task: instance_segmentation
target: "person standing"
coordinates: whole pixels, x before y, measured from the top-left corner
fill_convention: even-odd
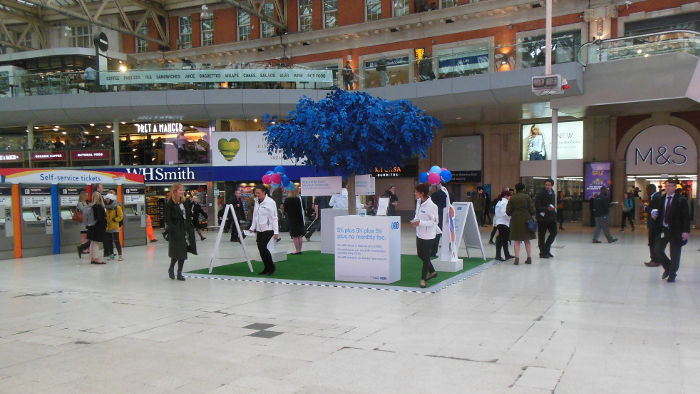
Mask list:
[[[390,185],[389,187],[381,197],[384,198],[389,198],[389,204],[388,204],[386,216],[396,216],[396,209],[398,205],[398,197],[396,194],[396,188],[394,185]]]
[[[485,228],[488,224],[492,224],[491,211],[492,207],[490,197],[488,193],[484,191],[484,226]]]
[[[511,216],[510,225],[510,240],[515,242],[514,246],[515,252],[515,256],[514,266],[519,264],[520,241],[524,243],[527,255],[526,264],[531,264],[531,249],[530,240],[535,239],[535,234],[528,227],[528,222],[536,212],[535,205],[530,197],[525,191],[525,187],[523,183],[518,183],[515,188],[516,192],[509,200],[506,207],[506,215]]]
[[[201,205],[199,202],[199,198],[196,194],[192,196],[191,201],[190,207],[191,211],[191,218],[193,226],[202,241],[206,239],[202,234],[202,230],[204,227],[201,223],[200,217],[205,217],[203,218],[208,219],[207,213],[203,210]]]
[[[632,231],[634,231],[634,226],[635,202],[632,192],[626,194],[626,199],[625,197],[622,217],[621,232],[624,232],[626,223],[626,221],[629,221]]]
[[[690,235],[690,217],[687,199],[679,193],[676,192],[676,185],[675,180],[667,180],[665,187],[666,193],[662,199],[657,199],[655,205],[652,210],[651,214],[655,221],[654,225],[656,230],[655,251],[655,261],[660,262],[664,269],[662,279],[666,279],[670,283],[675,282],[680,263],[681,251],[682,247],[687,243]],[[665,250],[669,244],[670,259],[666,254]]]
[[[83,217],[82,226],[80,232],[80,243],[77,248],[79,259],[82,258],[82,253],[89,247],[90,243],[87,238],[88,230],[87,231],[88,220],[91,215],[91,209],[88,198],[89,194],[85,191],[81,191],[79,195],[79,200],[76,206],[77,211],[81,212]]]
[[[438,207],[428,196],[428,187],[424,184],[418,184],[415,188],[415,197],[421,202],[416,211],[415,216],[411,222],[412,226],[416,229],[416,243],[417,255],[422,261],[422,266],[420,288],[426,288],[426,281],[438,276],[430,260],[430,255],[436,235],[440,231],[438,227]]]
[[[564,194],[561,190],[557,194],[557,208],[556,212],[557,220],[559,224],[559,230],[564,230],[563,226],[564,218],[565,203],[564,198]]]
[[[498,231],[498,235],[496,239],[496,260],[501,261],[505,261],[513,257],[508,250],[508,245],[510,234],[510,217],[507,215],[506,210],[510,197],[510,192],[505,191],[500,194],[498,202],[495,207],[494,218],[494,225]],[[501,250],[503,250],[503,257],[501,254]]]
[[[114,251],[115,247],[118,253],[118,260],[123,262],[122,249],[119,237],[120,227],[124,217],[122,208],[113,194],[110,193],[105,196],[106,220],[107,224],[106,231],[106,235],[104,245],[105,249],[104,254],[105,258],[110,257],[111,261],[115,259]]]
[[[472,199],[473,201],[474,209],[479,227],[484,226],[484,214],[485,200],[484,196],[483,187],[479,186],[477,188],[477,193],[473,195]]]
[[[293,255],[298,255],[302,253],[302,249],[303,237],[305,232],[304,223],[304,210],[301,198],[298,194],[297,190],[290,190],[287,197],[284,202],[284,211],[286,215],[289,228],[290,237],[292,238],[295,248]]]
[[[99,258],[99,245],[105,241],[107,224],[105,207],[103,199],[99,192],[95,191],[92,197],[92,205],[93,225],[88,227],[88,235],[87,237],[90,242],[90,250],[91,264],[104,264],[106,263]]]
[[[554,181],[548,178],[545,182],[545,188],[538,193],[535,198],[535,205],[537,213],[538,231],[538,238],[539,254],[540,258],[549,258],[554,257],[551,253],[551,247],[557,234],[557,229],[555,203],[555,194],[553,188]],[[549,232],[549,236],[545,240],[546,232]]]
[[[170,279],[176,279],[174,268],[176,261],[178,265],[177,280],[182,281],[186,281],[182,274],[184,263],[189,253],[197,255],[195,233],[192,221],[190,204],[185,198],[185,193],[184,186],[179,183],[172,184],[170,196],[165,205],[165,221],[169,232],[168,239],[169,245],[168,254],[171,260],[168,272]]]
[[[243,206],[243,200],[241,196],[241,190],[239,187],[235,192],[234,198],[232,202],[234,212],[240,228],[241,221],[246,219],[246,218]],[[231,233],[231,242],[241,242],[236,226],[236,224],[232,222],[233,218],[233,214],[229,214],[227,220],[231,221],[226,225],[230,225]],[[242,238],[245,239],[246,236],[241,227]]]
[[[613,237],[610,232],[608,218],[609,208],[611,205],[608,195],[608,189],[603,186],[600,190],[598,197],[596,197],[593,203],[595,226],[593,238],[593,243],[601,243],[598,239],[601,229],[602,229],[609,243],[615,242],[619,239]]]
[[[661,203],[656,201],[663,198],[660,192],[658,192],[655,184],[651,183],[646,186],[647,195],[649,196],[649,203],[645,207],[645,211],[647,215],[648,243],[650,256],[650,261],[643,263],[648,267],[656,267],[662,265],[655,260],[654,246],[656,239],[656,233],[655,222],[651,215],[652,208],[653,210],[655,205],[661,205]]]
[[[348,91],[352,91],[353,90],[354,78],[354,74],[351,66],[350,61],[347,61],[344,68],[342,70],[342,76],[344,84],[344,89]]]
[[[277,240],[279,237],[278,232],[279,232],[277,212],[277,206],[274,200],[267,195],[268,189],[262,185],[256,185],[254,191],[257,200],[255,204],[250,231],[257,233],[256,241],[259,253],[264,264],[264,270],[259,273],[261,276],[265,274],[270,275],[274,274],[276,267],[272,259],[272,256],[268,248],[268,244],[273,237]]]

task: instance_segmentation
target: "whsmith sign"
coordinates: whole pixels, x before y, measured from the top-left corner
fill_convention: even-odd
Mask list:
[[[280,69],[214,69],[212,70],[160,70],[113,72],[100,72],[100,85],[158,84],[191,83],[252,82],[287,82],[310,83],[333,83],[332,70]]]
[[[648,128],[639,133],[628,146],[626,154],[626,175],[688,174],[695,174],[697,170],[697,148],[695,142],[690,135],[678,127],[670,125],[661,125]]]

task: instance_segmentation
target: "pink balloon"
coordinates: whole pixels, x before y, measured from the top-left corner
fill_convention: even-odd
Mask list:
[[[271,175],[264,175],[262,178],[262,182],[265,184],[270,184],[271,179]]]
[[[441,168],[441,172],[442,171],[448,170],[445,168]]]
[[[429,184],[436,185],[440,183],[440,174],[438,173],[430,173],[428,177]]]
[[[270,180],[271,184],[280,184],[282,180],[282,178],[280,174],[278,173],[276,173],[271,175]]]

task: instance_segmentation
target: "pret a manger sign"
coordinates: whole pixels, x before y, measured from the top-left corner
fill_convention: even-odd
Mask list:
[[[697,172],[697,148],[695,142],[689,134],[678,127],[671,125],[651,126],[639,133],[628,146],[626,154],[626,174],[631,175],[681,174],[693,174]]]
[[[183,123],[178,123],[173,122],[169,123],[138,123],[134,124],[138,134],[164,133],[179,133],[183,131]]]

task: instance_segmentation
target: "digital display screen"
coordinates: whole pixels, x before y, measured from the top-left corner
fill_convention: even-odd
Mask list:
[[[521,135],[522,147],[522,153],[521,157],[523,161],[536,160],[551,160],[552,136],[552,127],[551,123],[542,123],[540,124],[528,124],[522,125]],[[558,149],[557,156],[559,160],[566,159],[583,159],[583,121],[558,122]]]

